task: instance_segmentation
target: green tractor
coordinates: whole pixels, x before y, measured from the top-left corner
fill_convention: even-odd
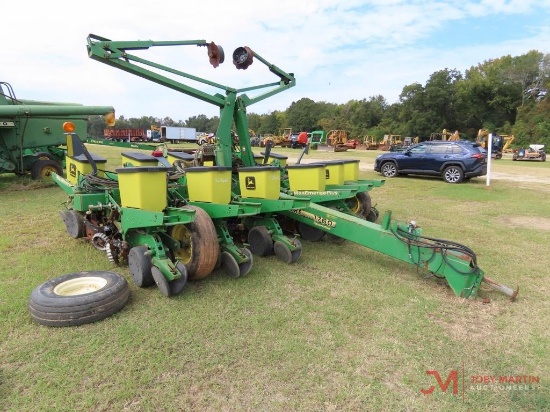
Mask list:
[[[422,268],[447,281],[457,296],[475,297],[483,280],[488,280],[478,265],[474,251],[458,243],[424,237],[415,222],[403,223],[392,221],[390,212],[386,212],[377,225],[378,213],[371,203],[370,190],[384,184],[384,180],[360,180],[359,160],[301,164],[287,164],[287,158],[272,152],[268,145],[261,157],[252,150],[246,111],[249,106],[296,85],[295,76],[278,68],[249,47],[238,47],[232,54],[233,66],[244,71],[255,61],[262,63],[277,79],[273,82],[239,89],[219,84],[136,56],[133,51],[165,46],[197,46],[205,48],[211,65],[216,68],[226,60],[223,47],[204,40],[169,41],[113,41],[90,33],[86,47],[90,58],[214,105],[220,109],[220,121],[215,142],[201,146],[192,153],[165,150],[160,157],[122,152],[129,160],[113,172],[100,171],[95,164],[94,155],[88,152],[75,133],[67,133],[71,166],[76,172],[66,178],[54,173],[53,179],[69,196],[66,210],[60,213],[70,237],[87,239],[116,263],[127,263],[137,286],[157,285],[165,296],[178,295],[188,279],[203,279],[219,267],[235,278],[247,275],[253,268],[253,257],[275,255],[285,263],[294,264],[300,260],[303,240],[311,242],[327,237],[336,242],[348,240]],[[183,83],[186,78],[220,92],[209,93]],[[514,298],[517,292],[490,280],[493,286]]]
[[[30,174],[33,179],[49,178],[52,172],[62,174],[64,166],[65,152],[65,136],[60,132],[64,122],[69,120],[74,124],[76,132],[85,140],[87,136],[87,123],[89,115],[105,115],[108,124],[114,124],[114,108],[109,106],[85,106],[75,103],[63,103],[18,99],[11,85],[5,82],[0,82],[0,173]]]

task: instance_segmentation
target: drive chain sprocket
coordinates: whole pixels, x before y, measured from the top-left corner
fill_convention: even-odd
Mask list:
[[[97,249],[103,251],[105,251],[109,242],[109,237],[104,233],[100,232],[93,234],[91,241],[92,245]]]

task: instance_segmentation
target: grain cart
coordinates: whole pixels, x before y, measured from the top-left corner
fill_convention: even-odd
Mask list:
[[[54,174],[54,179],[69,195],[68,207],[63,216],[68,232],[74,237],[88,236],[98,248],[104,248],[114,261],[127,259],[134,279],[140,287],[153,278],[165,295],[179,293],[186,271],[190,278],[203,278],[221,263],[234,278],[248,273],[252,266],[252,254],[259,256],[274,254],[286,263],[294,263],[300,258],[302,245],[297,236],[307,241],[317,241],[327,237],[336,243],[346,239],[422,268],[439,277],[444,277],[457,296],[475,297],[483,280],[514,298],[518,292],[488,279],[478,266],[474,252],[458,243],[420,236],[422,231],[414,222],[400,223],[392,221],[390,212],[386,212],[380,225],[368,220],[374,220],[369,191],[385,181],[359,179],[359,161],[336,161],[308,164],[286,164],[285,157],[272,155],[269,145],[261,161],[252,151],[245,107],[294,86],[296,81],[293,74],[282,71],[248,47],[238,47],[233,54],[233,63],[237,69],[247,69],[255,59],[261,62],[278,78],[276,82],[239,89],[222,85],[137,57],[129,52],[159,46],[206,46],[211,65],[217,68],[225,59],[222,47],[204,40],[178,41],[115,41],[89,34],[87,49],[91,58],[212,104],[220,108],[220,119],[215,145],[205,145],[191,157],[191,167],[177,160],[167,162],[174,170],[143,166],[119,168],[116,175],[109,176],[112,187],[97,178],[95,173],[82,174],[74,185]],[[223,93],[210,94],[163,75],[160,70],[220,89]],[[158,183],[146,185],[139,182],[123,186],[124,177],[143,173],[143,181],[150,180],[155,173]],[[135,198],[134,190],[148,193],[158,186],[162,189],[131,204],[124,200],[125,194]],[[196,188],[213,187],[208,196],[196,192]],[[253,98],[246,92],[269,88]],[[177,157],[176,153],[166,152],[166,160]],[[152,206],[147,203],[151,197],[161,202]],[[91,162],[94,157],[87,153],[86,158]],[[234,123],[237,134],[230,132]],[[89,193],[97,198],[87,198]]]
[[[60,132],[63,123],[69,119],[76,126],[76,132],[85,139],[87,135],[87,120],[89,115],[106,115],[106,120],[111,126],[115,120],[113,107],[103,106],[85,106],[74,103],[60,103],[18,99],[11,85],[5,82],[0,82],[0,173],[15,173],[19,175],[30,172],[33,179],[38,179],[50,176],[51,172],[62,173],[65,155],[64,150],[61,146],[65,144],[65,136]]]

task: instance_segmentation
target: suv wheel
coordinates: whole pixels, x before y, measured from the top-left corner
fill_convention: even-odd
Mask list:
[[[381,165],[381,174],[384,176],[389,178],[394,177],[397,175],[397,170],[396,165],[392,162],[387,162]]]
[[[464,178],[464,174],[462,170],[459,166],[449,166],[444,170],[443,175],[444,180],[448,183],[458,183],[462,182]]]

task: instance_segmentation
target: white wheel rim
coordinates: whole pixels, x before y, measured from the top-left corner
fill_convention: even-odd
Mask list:
[[[105,287],[107,283],[106,279],[99,277],[95,277],[90,276],[86,277],[81,277],[63,282],[56,286],[53,290],[54,293],[61,296],[73,296],[86,294],[94,292],[99,290]]]

